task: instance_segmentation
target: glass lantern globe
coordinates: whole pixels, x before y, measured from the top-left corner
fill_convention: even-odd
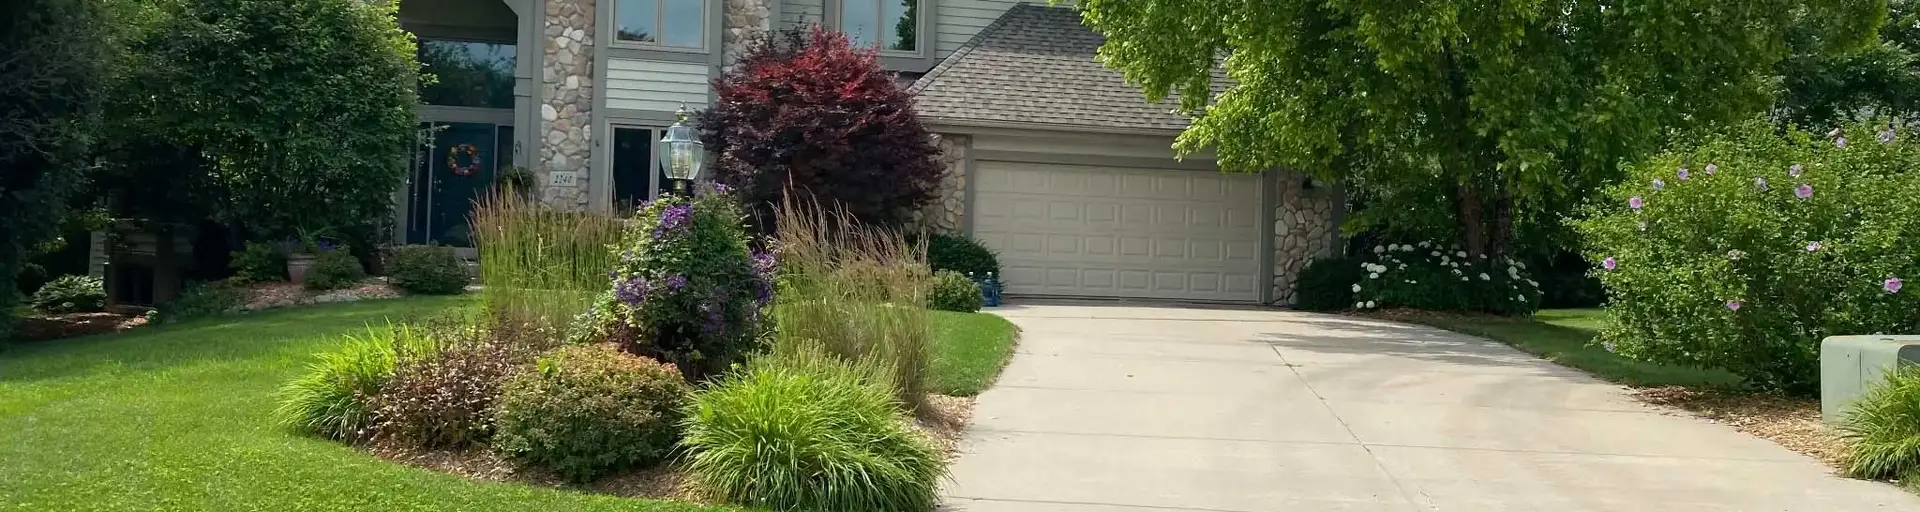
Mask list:
[[[693,130],[686,122],[690,116],[688,110],[683,106],[676,111],[676,122],[667,129],[661,141],[662,150],[659,154],[661,167],[670,179],[675,180],[675,188],[684,191],[686,182],[696,179],[703,168],[705,155],[704,146],[695,135]]]

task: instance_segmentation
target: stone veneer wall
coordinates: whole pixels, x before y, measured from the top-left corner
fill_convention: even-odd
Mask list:
[[[936,135],[936,146],[941,150],[940,161],[947,172],[939,187],[936,199],[918,212],[917,224],[929,232],[938,233],[960,233],[963,227],[966,205],[966,158],[969,141],[966,135]]]
[[[771,4],[774,0],[724,0],[723,66],[730,68],[744,52],[746,44],[755,34],[772,29]]]
[[[548,205],[568,209],[586,209],[589,204],[590,161],[594,87],[595,0],[540,0],[546,2],[540,113],[541,144],[537,156],[536,173],[543,188],[541,200]],[[573,172],[576,178],[573,186],[551,186],[550,172]]]
[[[1344,208],[1339,191],[1320,183],[1309,189],[1304,186],[1305,180],[1302,175],[1282,171],[1278,180],[1274,230],[1275,264],[1273,279],[1275,304],[1289,305],[1293,304],[1294,284],[1299,272],[1311,261],[1333,255],[1337,249],[1339,238],[1335,220],[1336,208]]]

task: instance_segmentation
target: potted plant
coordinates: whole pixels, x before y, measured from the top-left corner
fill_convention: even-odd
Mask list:
[[[320,253],[334,250],[336,246],[332,242],[312,233],[304,233],[296,240],[292,241],[286,257],[288,279],[295,284],[304,284],[308,271],[314,264]]]

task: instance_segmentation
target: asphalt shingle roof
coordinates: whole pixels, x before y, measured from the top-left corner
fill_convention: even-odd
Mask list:
[[[943,121],[988,124],[1000,122],[1059,126],[1065,128],[1179,130],[1188,126],[1188,117],[1173,113],[1178,102],[1148,103],[1139,89],[1127,83],[1121,73],[1096,62],[1096,51],[1105,38],[1080,23],[1080,14],[1073,9],[1017,4],[912,85],[920,114],[937,124]]]

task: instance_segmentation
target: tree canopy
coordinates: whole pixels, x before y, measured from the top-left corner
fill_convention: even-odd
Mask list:
[[[1783,90],[1774,116],[1779,121],[1819,132],[1864,117],[1896,117],[1909,119],[1920,110],[1920,56],[1914,52],[1920,51],[1920,0],[1889,0],[1889,15],[1876,40],[1855,51],[1838,53],[1820,51],[1811,36],[1818,27],[1808,27],[1790,36],[1795,45],[1795,52],[1783,62],[1779,74],[1783,80]]]
[[[1472,251],[1502,253],[1511,238],[1516,215],[1542,214],[1541,205],[1559,204],[1617,174],[1621,162],[1650,153],[1674,130],[1748,117],[1772,105],[1773,71],[1789,53],[1788,32],[1801,28],[1806,48],[1842,53],[1872,40],[1886,12],[1885,0],[1683,0],[1653,3],[1580,0],[1475,2],[1443,0],[1416,3],[1370,0],[1082,0],[1083,19],[1108,38],[1099,55],[1156,101],[1174,95],[1196,118],[1175,144],[1182,153],[1213,147],[1224,169],[1249,172],[1283,167],[1348,182],[1383,205],[1413,209],[1436,206],[1451,210],[1458,238]],[[1214,95],[1217,68],[1229,78],[1223,92]]]

